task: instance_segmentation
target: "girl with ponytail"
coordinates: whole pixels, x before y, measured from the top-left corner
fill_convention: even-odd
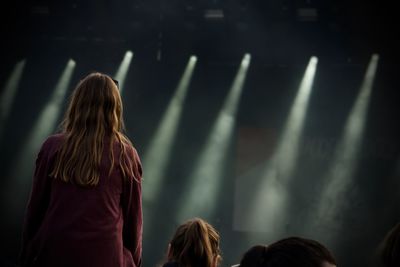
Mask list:
[[[203,220],[198,218],[194,218],[179,226],[169,245],[168,252],[168,262],[163,265],[163,267],[217,267],[221,259],[219,246],[220,238],[218,233],[210,224]]]

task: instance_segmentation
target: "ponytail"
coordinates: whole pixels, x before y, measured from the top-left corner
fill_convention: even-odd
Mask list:
[[[195,218],[187,222],[179,227],[170,243],[170,247],[169,260],[178,262],[183,267],[212,267],[215,260],[220,260],[219,241],[219,235],[213,227],[202,219]]]

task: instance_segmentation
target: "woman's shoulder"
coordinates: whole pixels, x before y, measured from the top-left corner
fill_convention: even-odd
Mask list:
[[[65,135],[61,133],[56,134],[52,135],[51,135],[46,138],[43,143],[42,146],[41,150],[47,151],[51,150],[55,150],[60,146],[62,142],[65,138]]]
[[[52,145],[57,144],[61,142],[65,139],[65,134],[61,133],[56,133],[58,134],[55,134],[48,136],[46,140],[45,140],[43,144],[46,145]]]
[[[122,136],[124,137],[119,140],[116,138],[114,140],[114,147],[115,147],[119,149],[122,147],[120,146],[124,147],[125,151],[131,156],[135,158],[139,158],[138,153],[135,147],[129,138],[125,136]]]

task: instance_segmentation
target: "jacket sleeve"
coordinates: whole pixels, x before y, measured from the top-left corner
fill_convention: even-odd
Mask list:
[[[33,177],[31,192],[27,206],[23,227],[22,236],[22,246],[20,254],[20,263],[25,266],[30,260],[31,262],[33,256],[32,247],[32,241],[40,227],[47,209],[50,197],[50,188],[49,167],[47,145],[45,141],[37,157],[35,169]]]
[[[132,156],[136,167],[134,170],[135,177],[130,177],[124,181],[124,187],[122,192],[121,201],[124,221],[123,228],[123,243],[125,248],[129,250],[133,258],[134,263],[138,267],[142,266],[142,225],[143,221],[142,212],[142,204],[141,187],[142,169],[140,159],[135,149],[132,150]]]

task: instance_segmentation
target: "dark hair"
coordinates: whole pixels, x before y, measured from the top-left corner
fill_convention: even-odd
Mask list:
[[[383,243],[381,244],[380,253],[380,258],[383,265],[383,266],[388,267],[396,267],[400,266],[400,223],[396,225],[389,231],[384,239]]]
[[[243,256],[240,262],[240,267],[244,266],[245,267],[257,267],[264,266],[265,264],[265,258],[267,247],[264,245],[257,245],[252,247],[243,255]]]
[[[179,226],[175,234],[170,242],[170,248],[168,258],[167,260],[177,262],[182,267],[212,267],[214,260],[218,261],[221,259],[219,245],[220,238],[218,232],[209,224],[203,220],[198,218],[194,218]]]
[[[249,249],[244,255],[240,263],[240,267],[317,267],[321,267],[324,262],[327,262],[336,265],[336,261],[330,251],[320,243],[314,240],[297,237],[290,237],[278,241],[268,246],[257,245]]]

